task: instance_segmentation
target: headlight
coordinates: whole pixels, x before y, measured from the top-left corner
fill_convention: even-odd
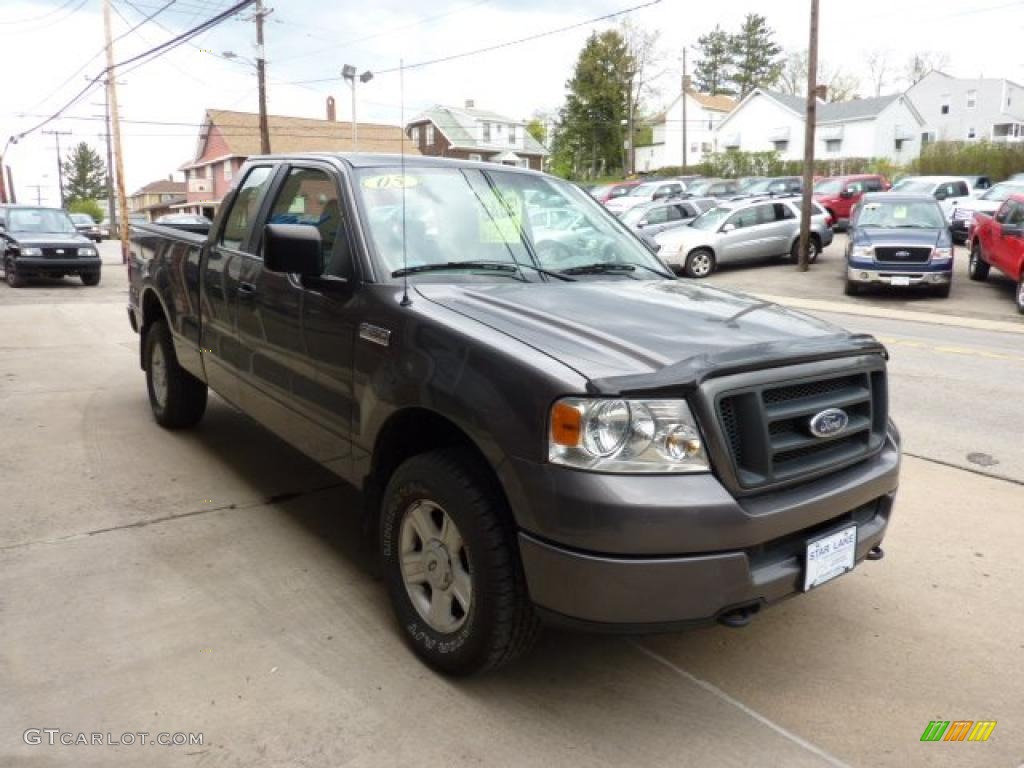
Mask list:
[[[82,247],[84,248],[79,248],[78,252],[80,256],[85,256],[94,257],[98,255],[97,249],[90,247]]]
[[[934,262],[950,261],[953,257],[953,250],[950,246],[946,248],[936,248],[932,250],[931,260]]]
[[[555,403],[551,410],[549,437],[549,461],[579,469],[603,472],[638,473],[672,473],[709,471],[709,466],[705,448],[695,421],[685,400],[651,399],[647,400],[565,398]]]
[[[873,252],[873,248],[869,246],[855,246],[851,253],[852,257],[857,258],[872,259],[874,255]]]
[[[37,247],[25,247],[20,249],[20,255],[28,257],[38,256],[42,256],[42,250]]]

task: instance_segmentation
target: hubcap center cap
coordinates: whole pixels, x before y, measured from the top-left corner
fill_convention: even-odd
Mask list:
[[[444,590],[449,588],[453,580],[453,573],[450,556],[444,544],[436,540],[431,540],[424,549],[424,561],[427,580],[433,589]]]

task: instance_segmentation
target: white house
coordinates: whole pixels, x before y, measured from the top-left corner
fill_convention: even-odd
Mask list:
[[[953,141],[989,140],[999,142],[1024,142],[1024,86],[1005,79],[983,78],[956,78],[940,72],[932,72],[910,88],[906,93],[923,117],[928,140]]]
[[[817,122],[815,156],[821,159],[838,158],[885,158],[900,163],[908,162],[919,154],[924,123],[921,116],[904,94],[829,103],[820,100],[817,107]],[[804,98],[759,88],[749,93],[717,127],[715,141],[717,152],[732,149],[752,152],[777,151],[784,160],[799,160],[803,158],[806,102]]]
[[[702,162],[708,154],[714,151],[714,136],[715,128],[735,106],[736,102],[728,96],[703,94],[687,87],[686,94],[686,133],[687,151],[686,164],[693,165]],[[680,94],[653,122],[653,140],[651,145],[637,146],[635,163],[638,171],[645,172],[665,167],[682,165],[683,130],[682,99]]]

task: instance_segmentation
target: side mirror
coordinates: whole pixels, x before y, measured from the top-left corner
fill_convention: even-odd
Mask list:
[[[314,277],[322,275],[324,270],[321,238],[317,228],[309,225],[287,224],[267,224],[264,230],[264,264],[267,269],[274,272],[296,274]]]
[[[646,226],[650,223],[647,219],[643,219],[638,222],[637,226],[641,228]]]
[[[728,233],[736,230],[736,225],[731,223],[727,223],[722,226],[721,231],[723,233]]]
[[[945,201],[948,197],[948,193],[944,190],[939,190],[934,193],[934,198],[939,201]]]

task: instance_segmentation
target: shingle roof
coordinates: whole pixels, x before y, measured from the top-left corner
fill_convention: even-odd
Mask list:
[[[499,152],[509,150],[524,154],[547,155],[549,151],[526,131],[524,121],[514,119],[490,111],[473,108],[454,108],[439,105],[425,111],[410,122],[410,125],[430,121],[440,130],[454,147],[491,152]],[[523,134],[524,144],[522,149],[505,143],[493,142],[484,142],[475,138],[474,132],[478,121],[519,125]]]
[[[875,117],[893,102],[900,98],[899,93],[885,96],[836,102],[820,103],[817,108],[817,123],[837,122]],[[764,93],[800,115],[804,115],[806,108],[806,99],[802,96],[794,96],[767,89],[762,89]]]
[[[351,123],[298,117],[267,115],[272,151],[278,153],[313,151],[335,152],[352,150]],[[255,113],[211,109],[207,111],[207,122],[218,127],[229,149],[229,154],[247,157],[261,154],[259,128],[259,115]],[[400,126],[371,123],[358,123],[358,148],[360,152],[395,153],[399,151],[404,134]],[[409,154],[419,154],[418,150],[406,139],[405,152]]]
[[[162,179],[148,183],[130,195],[132,197],[148,194],[167,194],[184,195],[186,191],[186,183],[182,181],[174,181],[166,179]]]
[[[729,112],[736,106],[737,101],[728,96],[719,94],[712,95],[698,92],[688,88],[687,93],[699,103],[707,109],[715,111]]]

